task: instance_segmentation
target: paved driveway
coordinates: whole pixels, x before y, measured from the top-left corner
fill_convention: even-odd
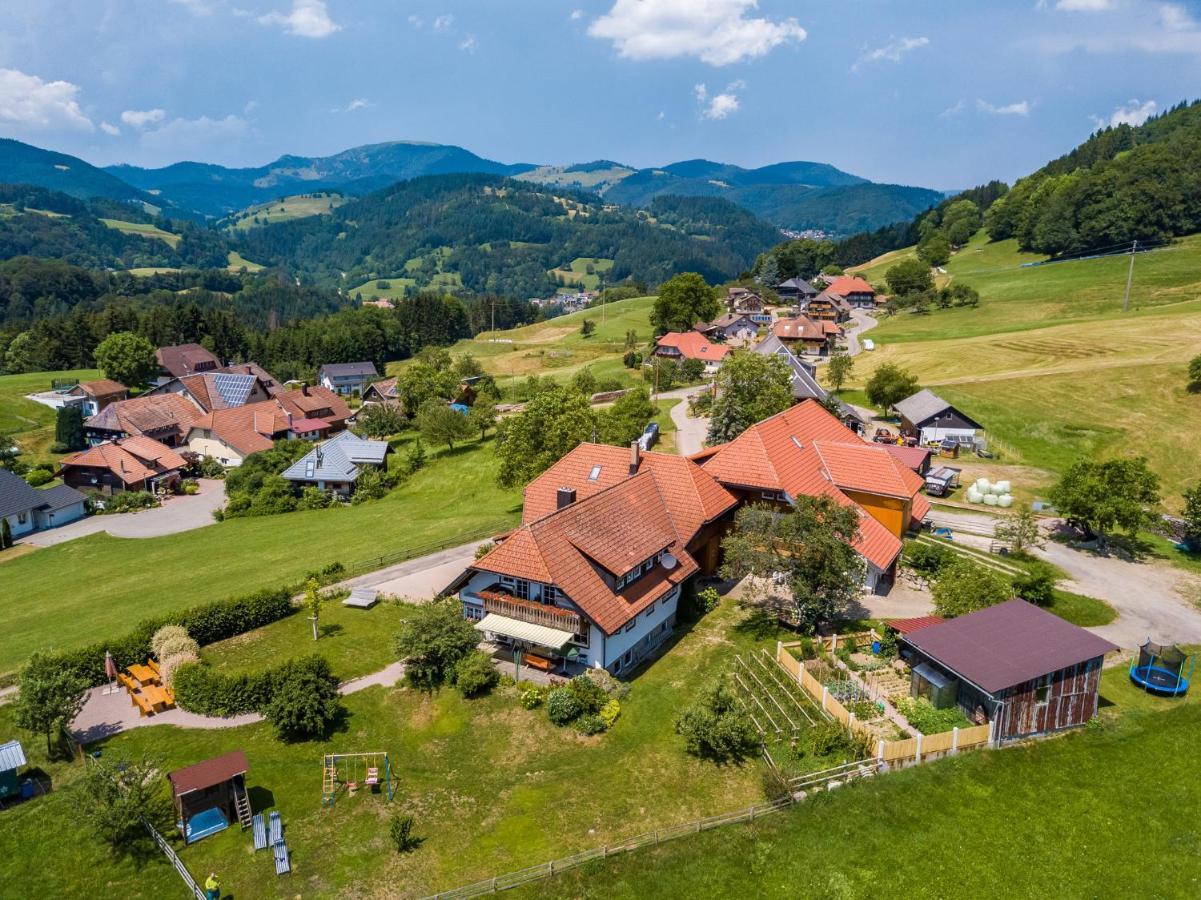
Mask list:
[[[857,328],[847,331],[847,337],[848,355],[853,356],[857,355],[863,351],[860,341],[860,336],[874,328],[879,324],[878,319],[861,310],[855,309],[852,313],[852,319],[857,324]]]
[[[678,454],[688,456],[703,449],[709,426],[709,418],[691,418],[688,414],[688,402],[679,402],[670,411],[670,416],[677,430],[675,436]],[[684,401],[691,397],[710,389],[708,384],[663,392],[659,395],[659,399],[667,399],[678,398]]]
[[[396,596],[415,602],[430,600],[475,560],[476,549],[484,542],[476,541],[359,576],[340,583],[337,587],[371,587],[382,593]]]
[[[20,539],[17,543],[41,547],[51,546],[93,533],[106,532],[114,537],[131,538],[149,538],[186,531],[213,524],[212,511],[224,505],[225,497],[225,485],[223,480],[199,479],[199,494],[191,496],[171,496],[158,508],[135,512],[92,516],[58,528],[36,533]]]

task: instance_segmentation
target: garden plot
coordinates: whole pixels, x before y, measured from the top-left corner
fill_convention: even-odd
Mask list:
[[[820,723],[830,722],[831,718],[796,683],[789,680],[765,649],[735,657],[731,677],[744,708],[762,737],[769,762],[787,776],[813,771],[815,767],[800,759],[798,751],[804,748],[806,734]]]

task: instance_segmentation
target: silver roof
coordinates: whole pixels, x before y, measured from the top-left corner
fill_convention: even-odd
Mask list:
[[[895,404],[894,409],[907,420],[915,425],[927,420],[949,408],[950,404],[928,389],[923,389],[915,394]]]
[[[18,741],[14,740],[0,745],[0,771],[11,771],[28,764],[21,745]]]

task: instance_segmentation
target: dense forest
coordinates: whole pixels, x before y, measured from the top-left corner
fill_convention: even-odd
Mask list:
[[[141,205],[106,199],[80,200],[58,192],[27,185],[0,184],[0,260],[23,256],[58,259],[79,266],[99,268],[179,267],[202,268],[225,266],[230,248],[224,237],[211,229],[189,222],[174,222],[149,216]],[[103,218],[153,226],[180,236],[174,248],[162,238],[118,230],[105,224]]]
[[[1070,152],[1017,182],[1005,197],[990,208],[985,224],[993,240],[1016,238],[1022,249],[1058,256],[1108,249],[1135,240],[1151,242],[1201,230],[1201,101],[1179,105],[1139,126],[1122,125],[1103,129]]]
[[[496,327],[505,328],[535,320],[538,311],[527,303],[488,297],[456,298],[423,293],[397,302],[395,309],[347,306],[347,300],[333,290],[308,287],[277,276],[235,274],[222,270],[169,273],[143,278],[91,271],[53,260],[20,258],[0,263],[0,374],[91,367],[95,347],[109,334],[120,331],[138,332],[156,346],[190,342],[202,343],[226,361],[257,361],[279,378],[312,378],[320,363],[371,360],[381,369],[386,361],[409,357],[428,345],[447,345],[489,326],[495,305]]]
[[[609,278],[616,282],[633,277],[654,285],[682,271],[697,271],[713,282],[739,275],[779,235],[773,228],[725,200],[668,198],[648,211],[634,211],[605,205],[594,196],[544,188],[490,174],[428,176],[403,182],[340,207],[329,216],[314,217],[252,230],[243,238],[243,255],[324,285],[354,285],[368,279],[414,277],[432,280],[435,275],[457,275],[467,292],[523,298],[548,296],[558,285],[546,272],[580,257],[614,259]]]

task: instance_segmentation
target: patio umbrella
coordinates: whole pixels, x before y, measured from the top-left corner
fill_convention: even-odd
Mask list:
[[[106,650],[104,664],[106,677],[110,680],[110,692],[112,687],[112,683],[118,674],[118,670],[114,659],[110,651]]]

